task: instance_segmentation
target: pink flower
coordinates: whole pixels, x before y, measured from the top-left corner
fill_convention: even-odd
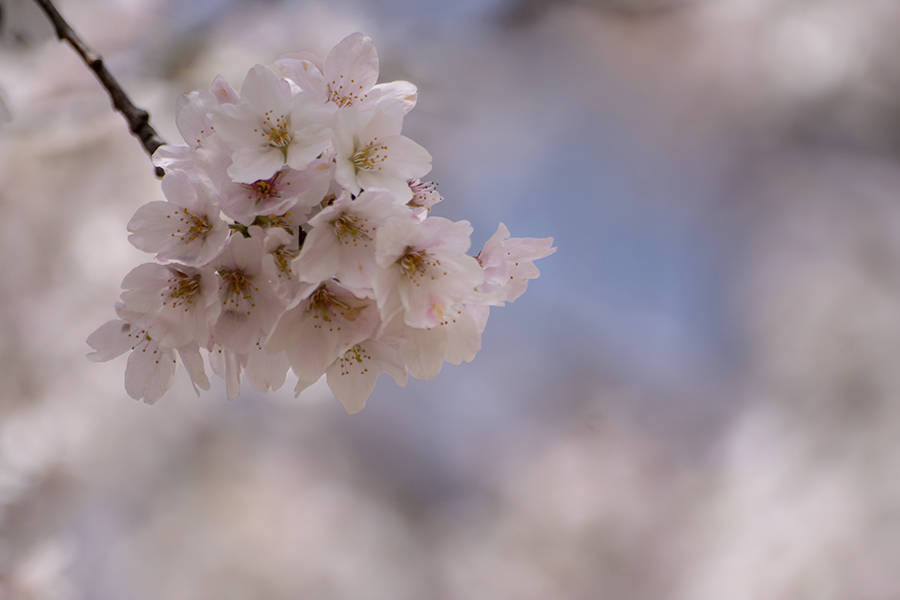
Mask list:
[[[241,89],[241,104],[222,104],[212,114],[212,120],[217,134],[231,150],[232,163],[226,171],[235,182],[250,183],[271,178],[284,165],[296,170],[303,170],[328,148],[331,138],[328,122],[331,115],[321,109],[309,95],[302,93],[292,96],[289,83],[261,65],[257,65],[248,74]]]
[[[438,217],[431,217],[420,223],[410,219],[391,221],[379,229],[376,241],[376,259],[380,268],[373,281],[373,287],[383,321],[388,322],[399,312],[403,312],[405,324],[415,328],[435,327],[442,322],[444,314],[449,307],[468,301],[474,296],[475,288],[483,282],[484,274],[477,260],[463,253],[469,248],[472,229],[467,221],[454,222]]]
[[[158,253],[159,260],[175,260],[190,266],[200,266],[207,263],[222,250],[228,238],[229,232],[228,226],[219,216],[219,210],[207,188],[201,184],[191,181],[183,171],[175,171],[166,175],[162,182],[162,190],[168,201],[151,202],[139,208],[128,224],[129,240],[139,250]]]

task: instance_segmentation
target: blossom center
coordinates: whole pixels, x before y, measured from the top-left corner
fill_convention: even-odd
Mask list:
[[[361,170],[368,171],[381,170],[381,163],[385,162],[387,158],[387,146],[382,144],[377,144],[377,137],[371,143],[364,147],[357,150],[350,159],[357,172]]]
[[[357,343],[340,357],[340,363],[341,375],[350,375],[354,362],[361,366],[366,361],[371,360],[371,355],[363,348]],[[366,373],[368,371],[367,367],[362,367],[361,373]]]
[[[284,245],[282,245],[272,252],[273,258],[280,271],[277,277],[281,278],[283,274],[290,278],[292,271],[290,263],[299,253],[299,251],[288,250]]]
[[[252,291],[256,290],[251,281],[252,277],[245,274],[242,271],[223,268],[217,272],[222,278],[224,285],[223,304],[229,306],[228,312],[233,314],[236,308],[249,315],[250,311],[245,309],[254,307],[256,305],[251,302],[252,298]],[[245,305],[249,302],[249,307]]]
[[[350,79],[345,90],[344,84],[339,81],[344,79],[344,75],[340,75],[338,80],[334,80],[327,85],[329,100],[341,107],[350,106],[356,101],[360,101],[360,94],[363,90],[363,86],[356,84],[354,79]],[[363,94],[363,99],[367,98],[367,94]]]
[[[183,208],[178,213],[180,222],[185,224],[188,228],[187,232],[183,232],[180,228],[172,234],[173,238],[176,234],[182,234],[179,239],[187,244],[204,237],[213,228],[206,217],[197,215]]]
[[[355,321],[356,319],[364,309],[366,305],[360,306],[353,306],[346,302],[340,299],[334,294],[328,291],[326,287],[322,285],[312,294],[307,313],[314,313],[313,318],[320,318],[325,322],[331,322],[331,317],[334,312],[338,312],[348,321]]]
[[[245,184],[245,187],[252,193],[247,199],[255,199],[255,205],[273,199],[280,199],[279,180],[283,173],[279,171],[272,177],[266,180],[260,180],[250,184]]]
[[[273,119],[273,111],[266,111],[264,116],[262,137],[268,137],[270,146],[279,148],[286,152],[287,146],[292,142],[292,137],[290,133],[289,120],[287,116],[283,115],[278,116]]]
[[[429,259],[426,250],[412,251],[409,247],[406,253],[401,257],[400,261],[401,273],[411,279],[417,275],[423,277],[428,266],[432,266],[436,263]]]
[[[366,229],[360,224],[360,220],[356,217],[351,215],[344,215],[339,218],[331,222],[335,232],[336,237],[340,238],[345,243],[349,243],[350,240],[345,239],[345,236],[350,236],[355,246],[357,239],[363,240],[367,242],[371,240]]]
[[[171,306],[174,308],[185,304],[189,305],[193,303],[200,291],[200,283],[201,275],[197,274],[191,277],[184,273],[176,270],[176,276],[168,280],[170,293],[169,296],[172,302]],[[167,301],[162,303],[166,305]],[[188,310],[187,306],[184,310]]]

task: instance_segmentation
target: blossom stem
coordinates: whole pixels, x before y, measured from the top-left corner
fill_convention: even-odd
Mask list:
[[[56,34],[60,42],[67,41],[80,56],[84,62],[95,74],[110,96],[114,109],[122,114],[126,120],[133,135],[138,138],[150,157],[162,145],[166,143],[149,123],[149,114],[146,110],[137,108],[105,66],[102,57],[85,44],[59,12],[51,0],[35,0],[54,26]],[[166,172],[158,166],[155,172],[159,178]]]

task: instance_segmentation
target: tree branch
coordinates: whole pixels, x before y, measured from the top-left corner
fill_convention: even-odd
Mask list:
[[[101,57],[84,43],[62,16],[50,0],[35,0],[48,17],[54,27],[60,42],[67,41],[80,56],[84,62],[95,74],[109,94],[114,109],[122,114],[126,120],[133,135],[138,138],[146,151],[151,157],[158,148],[166,143],[149,123],[149,113],[145,110],[136,107],[115,79],[106,68]],[[162,168],[156,167],[156,177],[161,177],[165,174]]]

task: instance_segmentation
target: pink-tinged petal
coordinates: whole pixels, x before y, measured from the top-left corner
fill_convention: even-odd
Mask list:
[[[290,365],[285,353],[269,354],[257,343],[248,353],[245,373],[250,384],[256,391],[263,393],[272,390],[277,390],[284,384]]]
[[[204,139],[213,133],[210,111],[219,104],[213,92],[205,90],[191,92],[188,96],[182,96],[186,100],[177,111],[176,120],[176,125],[185,142],[192,148],[198,147]]]
[[[210,365],[214,372],[226,381],[226,393],[229,400],[232,400],[239,396],[241,391],[241,380],[242,364],[241,355],[235,352],[218,347],[214,347],[209,353]]]
[[[466,308],[471,315],[476,325],[477,331],[481,334],[485,330],[490,311],[490,305],[486,304],[476,304],[465,304]]]
[[[240,102],[240,99],[237,93],[225,80],[222,76],[217,76],[214,80],[210,89],[214,94],[219,104],[236,104]]]
[[[402,258],[409,248],[417,248],[423,237],[422,224],[410,219],[391,219],[379,228],[376,237],[376,263],[383,268],[389,268]]]
[[[403,115],[405,115],[414,108],[417,102],[417,89],[415,85],[406,81],[400,80],[374,86],[373,91],[378,94],[378,98],[376,106],[376,110],[392,110],[391,105],[399,105]]]
[[[481,347],[481,335],[475,320],[465,307],[460,304],[449,310],[448,314],[444,315],[444,328],[447,333],[447,343],[443,359],[451,364],[458,365],[462,362],[471,362]]]
[[[356,170],[352,162],[345,157],[339,155],[335,157],[335,180],[340,186],[354,195],[358,195],[362,189],[357,178]]]
[[[292,269],[302,281],[312,283],[320,283],[336,274],[340,265],[340,241],[334,234],[333,228],[329,223],[325,223],[313,228],[307,235],[300,253],[292,264]]]
[[[422,222],[422,236],[423,242],[416,248],[432,248],[439,247],[444,250],[461,254],[467,252],[471,245],[470,237],[473,231],[470,223],[466,220],[454,221],[440,217],[430,217]]]
[[[245,104],[238,105],[224,104],[210,114],[217,137],[232,151],[246,146],[267,145],[268,139],[262,130],[263,116],[252,107]]]
[[[447,333],[443,328],[439,327],[432,329],[416,329],[407,327],[406,332],[406,338],[401,348],[401,355],[408,368],[409,374],[416,378],[430,380],[437,376],[441,370],[447,342]]]
[[[88,337],[86,342],[94,351],[88,354],[87,358],[93,362],[105,362],[117,357],[133,348],[136,342],[133,336],[134,328],[128,323],[119,319],[114,319],[103,324]]]
[[[227,168],[227,173],[232,180],[236,182],[249,184],[257,181],[271,178],[285,163],[284,154],[280,148],[271,146],[253,146],[236,149],[232,155],[232,164]]]
[[[317,287],[309,297],[305,298],[283,314],[269,337],[266,348],[269,353],[286,352],[294,372],[303,382],[318,379],[333,360],[355,344],[371,336],[378,324],[378,311],[372,301],[358,298],[335,281]]]
[[[199,390],[209,390],[211,386],[210,381],[206,373],[205,365],[197,343],[194,343],[177,348],[177,353],[191,380],[196,392],[199,397]]]
[[[248,73],[241,87],[240,95],[242,103],[246,103],[260,113],[271,111],[277,115],[285,114],[292,97],[289,83],[280,78],[270,70],[261,65],[256,65]]]
[[[153,405],[172,386],[176,369],[175,353],[172,349],[162,348],[153,340],[148,339],[143,343],[139,344],[128,357],[125,374],[125,389],[130,397]]]
[[[370,339],[355,345],[334,362],[326,371],[327,382],[336,399],[340,401],[349,415],[357,412],[365,406],[366,400],[373,390],[378,375],[385,372],[389,373],[398,385],[405,386],[407,382],[407,371],[397,348],[374,340]]]
[[[332,131],[319,122],[310,122],[302,126],[292,130],[293,140],[287,148],[287,155],[286,164],[296,170],[303,170],[324,153],[331,143]]]
[[[376,300],[380,313],[382,321],[386,323],[391,321],[404,308],[399,294],[397,288],[402,277],[398,269],[391,269],[381,268],[374,275],[372,284]]]
[[[353,364],[358,360],[353,355],[362,353],[355,347],[334,361],[326,370],[326,377],[327,383],[335,397],[343,406],[348,414],[355,414],[364,408],[367,399],[374,389],[378,374],[375,370],[371,370],[366,366]],[[365,361],[367,366],[369,361]]]
[[[323,74],[311,55],[304,58],[290,57],[279,59],[276,63],[283,75],[295,83],[301,91],[309,92],[319,99],[321,103],[325,102],[328,96],[327,86]]]
[[[159,147],[153,155],[152,160],[154,166],[162,168],[166,171],[183,171],[189,174],[194,168],[194,154],[191,148],[186,145],[178,145],[166,144]]]
[[[295,397],[299,396],[303,391],[316,383],[321,377],[316,378],[311,380],[307,380],[299,379],[295,387],[294,390]]]
[[[329,99],[338,106],[346,106],[365,101],[369,92],[376,83],[378,75],[378,57],[371,40],[358,32],[347,37],[334,47],[324,60],[324,78],[328,87]]]
[[[384,109],[361,115],[360,117],[358,138],[363,142],[368,144],[375,140],[382,142],[401,133],[403,121],[403,111],[398,107],[389,107]]]
[[[145,329],[163,346],[179,348],[192,342],[205,343],[209,333],[209,326],[218,317],[219,306],[217,302],[217,282],[214,273],[207,269],[197,269],[178,264],[161,265],[156,263],[147,263],[132,270],[124,279],[122,299],[129,313],[128,320],[135,325]]]

